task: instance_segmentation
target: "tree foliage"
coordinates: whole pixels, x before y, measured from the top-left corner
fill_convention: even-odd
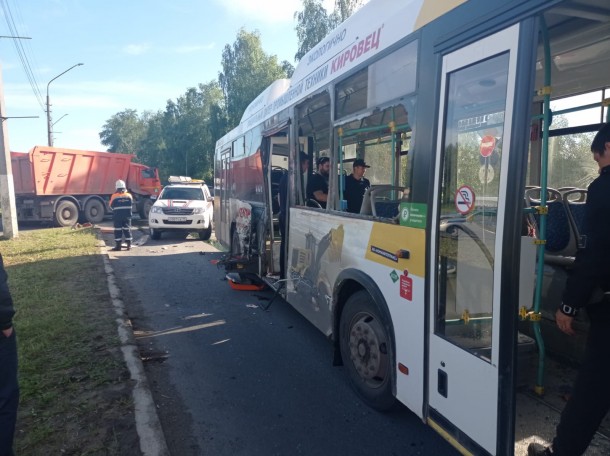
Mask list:
[[[320,0],[302,0],[303,10],[295,12],[294,17],[297,22],[295,29],[297,34],[298,44],[298,49],[295,55],[295,60],[299,60],[310,50],[332,31],[332,30],[351,15],[356,9],[362,5],[362,0],[335,0],[335,10],[330,13],[324,8]]]
[[[106,121],[100,133],[101,142],[111,152],[130,153],[136,155],[138,161],[158,168],[163,181],[170,175],[186,175],[211,181],[213,174],[215,142],[229,130],[237,126],[247,106],[266,88],[275,80],[292,76],[295,67],[288,61],[279,62],[277,56],[264,53],[259,32],[240,29],[233,44],[224,46],[221,61],[222,70],[217,80],[191,88],[175,100],[168,100],[164,110],[153,112],[147,111],[140,114],[135,109],[127,109],[114,115]],[[298,20],[297,33],[299,40],[299,51],[303,55],[338,24],[349,16],[361,4],[363,0],[337,0],[334,11],[328,14],[321,5],[320,0],[303,0],[304,10],[294,14]]]
[[[140,142],[146,129],[146,125],[138,115],[136,110],[128,109],[112,116],[104,125],[100,135],[101,143],[108,148],[108,151],[113,152],[136,154]]]
[[[222,54],[222,71],[219,76],[219,81],[225,97],[226,111],[229,125],[235,126],[239,124],[240,119],[247,106],[261,92],[275,80],[286,77],[286,72],[275,55],[268,55],[263,51],[259,32],[251,32],[241,29],[238,33],[237,38],[232,46],[226,45]]]

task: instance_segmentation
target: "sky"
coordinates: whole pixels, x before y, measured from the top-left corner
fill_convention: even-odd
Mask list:
[[[0,36],[18,36],[31,38],[19,40],[24,52],[20,56],[12,38],[0,38],[0,60],[4,99],[8,143],[11,151],[26,152],[37,145],[47,145],[46,97],[48,88],[55,147],[94,150],[106,150],[98,138],[104,124],[115,114],[132,108],[139,112],[164,110],[168,100],[174,100],[185,93],[188,88],[217,79],[220,71],[222,50],[227,44],[232,45],[240,28],[260,32],[263,51],[295,65],[294,58],[297,48],[294,13],[302,8],[301,0],[7,0],[0,0]],[[332,9],[334,0],[323,0],[326,10]],[[24,70],[24,62],[31,70],[31,76]]]

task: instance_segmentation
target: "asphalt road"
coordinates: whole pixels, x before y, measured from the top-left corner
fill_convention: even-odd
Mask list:
[[[263,311],[258,305],[268,305],[272,293],[233,291],[224,278],[224,272],[210,261],[222,257],[212,246],[196,239],[164,236],[160,241],[152,241],[138,232],[135,243],[144,243],[130,251],[110,252],[110,259],[128,313],[132,321],[169,449],[175,456],[202,455],[428,455],[442,456],[459,454],[414,414],[405,409],[386,414],[375,412],[364,405],[350,389],[343,368],[332,366],[332,347],[323,335],[280,298],[276,299],[268,311]],[[104,234],[108,246],[112,245],[112,235]]]

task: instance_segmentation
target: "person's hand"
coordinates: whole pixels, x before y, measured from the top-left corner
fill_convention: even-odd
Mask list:
[[[566,315],[558,309],[555,315],[556,323],[559,329],[563,332],[571,336],[575,334],[572,325],[574,317]]]
[[[3,335],[7,338],[11,336],[13,332],[13,327],[10,327],[10,328],[2,330]]]

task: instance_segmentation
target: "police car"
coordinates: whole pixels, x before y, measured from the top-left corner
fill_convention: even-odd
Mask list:
[[[207,186],[202,180],[198,180],[183,176],[170,176],[168,185],[164,187],[150,210],[148,221],[151,239],[157,240],[161,238],[162,232],[170,231],[188,233],[197,231],[201,240],[209,240],[212,232],[213,208],[213,199]]]

